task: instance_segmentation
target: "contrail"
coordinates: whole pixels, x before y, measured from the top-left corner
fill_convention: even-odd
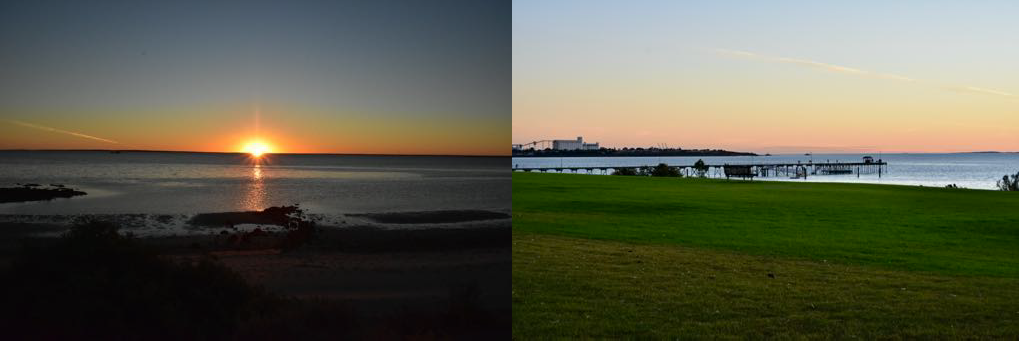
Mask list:
[[[782,57],[775,57],[762,55],[750,52],[724,49],[713,49],[717,53],[728,56],[746,58],[770,62],[790,64],[818,69],[830,72],[846,74],[872,78],[883,79],[914,83],[924,84],[948,90],[996,96],[1010,98],[1017,98],[1016,95],[1004,91],[970,86],[947,85],[929,82],[923,82],[913,78],[894,74],[874,72],[843,66],[808,60]]]
[[[750,52],[724,49],[716,49],[715,51],[721,54],[726,55],[780,63],[792,64],[800,66],[809,67],[831,72],[856,75],[875,78],[895,80],[907,82],[915,82],[916,80],[909,77],[899,75],[883,73],[872,72],[849,67],[808,60],[783,57],[776,57],[766,56]]]
[[[122,144],[116,141],[102,138],[80,133],[63,130],[29,123],[15,120],[7,120],[14,124],[46,131],[67,134],[74,136],[110,143],[115,144]]]
[[[963,87],[946,87],[946,89],[954,90],[958,91],[978,93],[994,95],[1002,96],[1007,97],[1016,97],[1013,94],[997,90],[991,89],[982,88],[970,86],[965,86]]]

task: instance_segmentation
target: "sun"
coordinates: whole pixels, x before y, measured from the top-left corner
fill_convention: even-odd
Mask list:
[[[252,156],[257,158],[267,153],[271,152],[270,148],[266,143],[259,141],[254,141],[247,143],[243,149],[243,152],[249,153]]]

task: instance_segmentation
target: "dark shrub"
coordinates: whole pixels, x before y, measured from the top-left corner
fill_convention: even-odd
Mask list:
[[[699,177],[705,177],[706,174],[708,170],[708,167],[702,159],[699,159],[692,167],[696,170]]]
[[[616,168],[612,174],[614,175],[633,176],[637,175],[637,171],[633,168]]]
[[[681,176],[678,169],[674,167],[671,167],[664,163],[661,163],[651,169],[650,170],[650,175],[657,177],[679,177]]]
[[[1019,191],[1019,171],[1014,175],[1010,176],[1006,174],[1002,179],[997,182],[998,188],[1003,191]]]

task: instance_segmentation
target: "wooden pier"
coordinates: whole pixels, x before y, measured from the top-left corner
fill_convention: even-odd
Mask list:
[[[726,164],[704,165],[702,169],[697,169],[692,165],[668,166],[675,169],[683,176],[701,176],[702,171],[704,176],[722,178],[726,177],[726,167],[731,174],[736,165],[740,170],[738,176],[743,177],[758,177],[781,176],[793,178],[805,178],[810,175],[863,174],[876,174],[880,177],[887,167],[887,163],[879,160],[868,162],[818,162],[774,163]],[[602,174],[610,174],[620,169],[639,169],[645,167],[654,167],[652,164],[642,166],[574,166],[552,167],[515,167],[511,170],[518,172],[542,172]]]

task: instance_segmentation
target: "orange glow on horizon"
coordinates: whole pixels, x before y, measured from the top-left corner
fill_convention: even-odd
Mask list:
[[[407,114],[400,118],[327,108],[314,108],[261,104],[257,126],[249,106],[227,106],[152,108],[134,111],[115,109],[102,110],[94,109],[68,111],[77,114],[65,119],[36,119],[53,113],[46,111],[26,111],[23,121],[33,124],[81,133],[122,143],[117,144],[50,131],[45,131],[0,120],[0,149],[126,149],[201,152],[235,152],[254,158],[249,145],[257,141],[265,146],[259,159],[264,162],[275,154],[295,153],[409,155],[509,155],[510,130],[507,112],[506,119],[443,116],[439,117]]]
[[[243,147],[242,152],[248,153],[253,157],[257,158],[262,157],[264,154],[272,152],[270,146],[266,143],[262,141],[258,140],[254,140],[249,142]]]

